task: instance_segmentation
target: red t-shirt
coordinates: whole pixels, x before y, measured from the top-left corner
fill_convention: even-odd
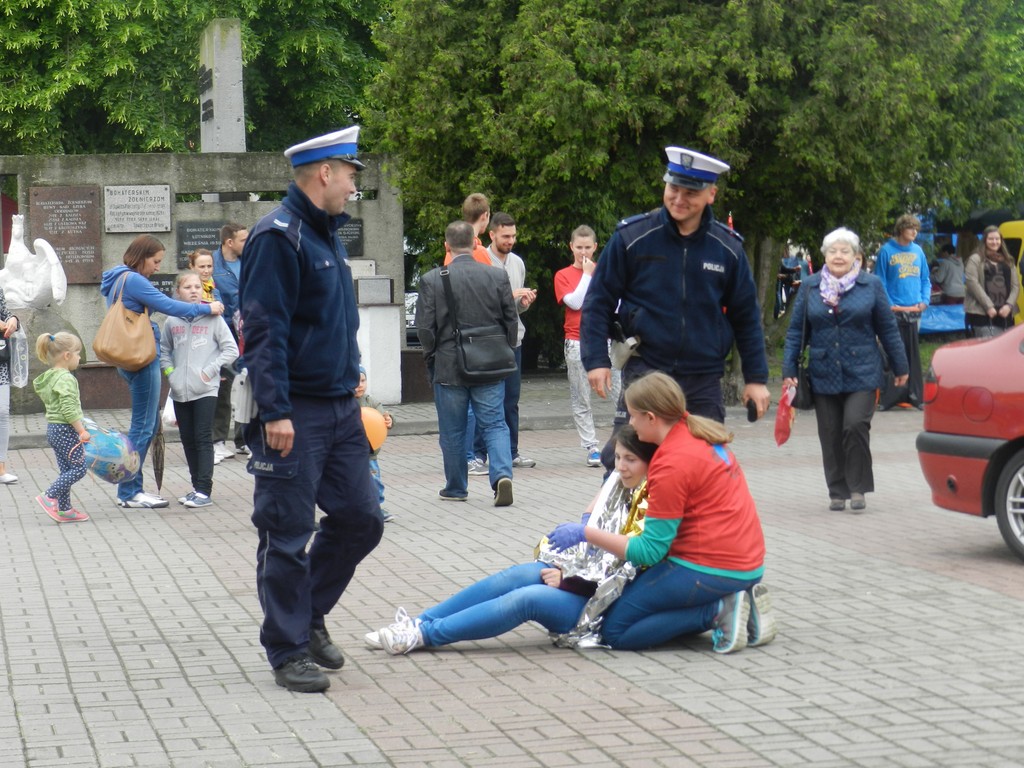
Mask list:
[[[670,432],[655,454],[648,471],[648,519],[681,520],[667,556],[702,567],[744,572],[763,567],[765,554],[764,538],[757,512],[743,473],[732,451],[725,445],[713,446],[691,434],[681,421]]]
[[[571,265],[556,272],[554,276],[554,289],[556,302],[562,304],[565,296],[574,292],[578,286],[583,276],[583,270]],[[580,330],[581,310],[571,308],[563,304],[565,312],[564,329],[564,338],[572,340],[580,340]]]

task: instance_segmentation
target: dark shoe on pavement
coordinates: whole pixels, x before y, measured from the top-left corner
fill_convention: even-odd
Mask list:
[[[850,507],[851,511],[858,513],[863,512],[866,508],[866,501],[863,493],[851,493],[851,502]]]
[[[829,508],[830,511],[842,511],[845,509],[846,503],[845,499],[835,498],[834,497],[830,499]]]
[[[291,657],[273,670],[276,684],[291,691],[307,693],[322,692],[330,687],[330,681],[314,662],[308,653],[301,653]]]
[[[309,655],[319,666],[335,670],[341,668],[344,664],[344,658],[340,650],[333,643],[326,629],[311,627],[309,631],[309,640],[308,651]]]
[[[494,506],[499,507],[511,506],[513,502],[513,492],[512,479],[505,477],[499,479],[495,487],[494,496]]]

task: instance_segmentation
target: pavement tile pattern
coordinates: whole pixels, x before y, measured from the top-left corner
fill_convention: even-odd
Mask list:
[[[394,406],[396,425],[380,455],[390,513],[382,545],[364,562],[327,627],[348,658],[325,695],[293,694],[275,686],[258,641],[259,607],[253,587],[255,535],[250,522],[252,484],[240,456],[216,467],[213,508],[128,511],[115,507],[113,487],[88,477],[73,489],[75,504],[93,517],[87,524],[55,525],[32,501],[56,472],[39,416],[15,416],[10,466],[21,482],[0,488],[0,655],[8,684],[0,690],[0,766],[6,768],[174,766],[184,768],[384,766],[588,766],[815,767],[1019,766],[1024,764],[1024,677],[1020,663],[1024,621],[1024,566],[1003,545],[994,523],[934,508],[913,449],[921,418],[917,411],[877,414],[872,431],[877,486],[864,515],[828,512],[813,415],[800,413],[789,443],[776,447],[771,419],[748,426],[743,410],[729,410],[736,450],[758,504],[768,540],[767,574],[781,631],[774,644],[728,656],[715,655],[706,634],[643,653],[559,650],[532,624],[498,638],[394,657],[362,647],[362,633],[389,623],[399,604],[414,613],[493,570],[528,559],[540,534],[579,514],[599,485],[601,470],[588,467],[571,422],[567,390],[561,377],[536,377],[524,381],[522,450],[539,464],[515,473],[515,506],[495,510],[485,478],[472,478],[469,503],[453,505],[436,500],[443,480],[432,405]],[[171,434],[163,491],[171,500],[189,490],[183,456]],[[127,410],[90,413],[102,425],[125,428]],[[607,435],[613,409],[597,404],[601,434]]]

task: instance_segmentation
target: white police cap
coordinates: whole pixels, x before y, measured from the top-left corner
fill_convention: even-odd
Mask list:
[[[359,125],[351,127],[317,137],[291,147],[284,151],[284,155],[290,159],[292,168],[326,159],[338,159],[350,164],[360,170],[365,168],[364,164],[357,159],[357,148]]]
[[[729,170],[729,165],[715,158],[681,147],[670,146],[664,149],[668,158],[668,164],[663,180],[670,184],[696,190],[701,190],[716,183],[719,175]]]

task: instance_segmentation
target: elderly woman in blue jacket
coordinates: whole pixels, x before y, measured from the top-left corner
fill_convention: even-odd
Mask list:
[[[109,307],[123,290],[123,301],[127,309],[136,312],[146,309],[189,320],[205,314],[221,315],[225,309],[219,300],[208,304],[196,304],[171,299],[158,290],[148,279],[159,269],[165,254],[165,248],[159,240],[149,235],[140,235],[133,240],[124,254],[123,264],[103,272],[100,291]],[[128,437],[139,454],[140,470],[135,477],[118,484],[118,506],[130,508],[158,508],[168,506],[168,501],[157,495],[144,492],[141,467],[158,425],[161,383],[160,360],[158,355],[150,364],[137,371],[117,370],[128,383],[131,400],[131,419]],[[160,332],[155,322],[151,322],[158,350],[160,346]]]
[[[821,249],[826,261],[822,270],[806,279],[800,288],[786,338],[783,365],[783,390],[795,385],[802,338],[809,351],[807,370],[813,394],[825,476],[830,499],[829,510],[843,511],[849,498],[851,510],[857,514],[866,508],[865,494],[874,490],[869,434],[877,399],[877,391],[883,384],[883,360],[876,339],[880,340],[894,372],[897,387],[907,382],[909,369],[906,353],[883,286],[878,277],[863,271],[859,237],[847,228],[839,228],[825,236]]]

